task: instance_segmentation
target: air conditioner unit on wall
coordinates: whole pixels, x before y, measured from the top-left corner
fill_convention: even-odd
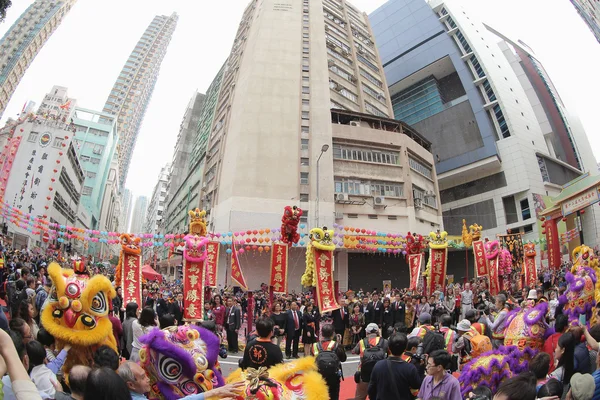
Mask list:
[[[350,125],[353,126],[358,127],[360,126],[360,122],[358,121],[350,121]]]
[[[335,200],[339,202],[344,201],[348,201],[349,199],[349,198],[348,194],[344,193],[337,193],[335,196]]]
[[[414,201],[414,205],[415,209],[421,209],[423,208],[422,199],[420,198],[415,198]]]
[[[385,197],[383,196],[374,196],[373,199],[373,206],[376,207],[380,207],[384,206],[385,201]]]

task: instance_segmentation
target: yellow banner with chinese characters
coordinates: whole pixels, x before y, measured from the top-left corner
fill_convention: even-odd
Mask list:
[[[206,270],[206,286],[213,287],[217,287],[218,264],[220,243],[215,241],[210,241],[207,245],[207,257],[205,262]]]
[[[276,243],[273,246],[271,257],[271,272],[270,285],[273,289],[273,293],[287,293],[287,281],[288,259],[288,246],[284,244]]]
[[[340,308],[337,302],[335,293],[333,275],[333,252],[331,251],[320,250],[313,247],[316,271],[316,284],[318,305],[321,313],[335,310]]]
[[[202,289],[204,280],[204,262],[192,262],[185,260],[185,264],[183,269],[184,289],[184,320],[193,322],[201,320],[204,306],[204,294]]]
[[[123,304],[126,305],[133,302],[141,306],[142,304],[142,274],[141,259],[140,255],[123,254],[123,261],[121,279],[121,284],[123,295]]]

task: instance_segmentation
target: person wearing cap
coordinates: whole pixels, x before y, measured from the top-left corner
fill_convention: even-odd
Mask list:
[[[464,335],[472,330],[471,322],[467,319],[463,319],[457,324],[456,329],[459,336],[454,345],[453,350],[454,353],[459,354],[461,361],[462,365],[466,364],[470,359],[469,355],[466,351],[466,340],[470,340]]]
[[[463,292],[461,292],[461,318],[464,319],[467,311],[472,309],[473,305],[473,293],[471,290],[470,283],[466,282],[468,283],[465,283]]]
[[[418,337],[423,339],[428,331],[432,331],[436,328],[431,324],[431,315],[428,313],[421,313],[418,318],[418,325],[407,337]]]
[[[570,388],[567,394],[567,400],[592,400],[594,397],[595,387],[595,383],[594,379],[591,374],[587,374],[576,373],[571,377],[570,384]]]
[[[506,326],[506,318],[508,314],[509,310],[507,302],[508,300],[504,294],[499,294],[495,299],[495,304],[496,310],[499,310],[498,314],[494,317],[492,316],[488,316],[484,314],[483,317],[490,328],[492,332],[492,342],[494,349],[496,349],[504,344],[504,334]]]
[[[465,319],[469,320],[471,324],[471,330],[472,330],[477,333],[484,335],[488,334],[487,333],[486,325],[484,323],[478,322],[479,320],[478,311],[471,309],[472,310],[468,310],[465,314]]]
[[[527,298],[527,304],[528,306],[532,306],[536,304],[538,300],[538,294],[536,289],[530,289]]]
[[[366,337],[357,344],[352,351],[352,353],[360,355],[360,362],[358,368],[360,370],[365,349],[368,347],[380,347],[387,355],[388,347],[388,341],[380,336],[379,327],[374,323],[369,323],[366,328]],[[362,380],[358,383],[357,383],[355,395],[355,400],[365,400],[368,393],[367,392],[369,383]]]

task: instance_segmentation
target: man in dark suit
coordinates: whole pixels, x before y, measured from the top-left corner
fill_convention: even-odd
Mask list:
[[[225,319],[226,331],[228,346],[228,351],[233,354],[238,353],[238,331],[241,325],[241,315],[240,310],[234,303],[233,298],[227,298],[227,307],[225,315]]]
[[[379,325],[381,320],[381,314],[383,309],[383,305],[379,298],[378,294],[374,293],[372,296],[372,300],[369,304],[369,308],[371,316],[371,322],[375,323]]]
[[[143,295],[142,300],[144,307],[154,308],[154,305],[155,301],[153,297],[149,295],[149,293],[147,289],[143,289]]]
[[[169,303],[168,301],[170,296],[168,292],[164,292],[162,298],[157,301],[156,310],[156,312],[159,318],[165,314],[169,313]]]
[[[184,306],[183,298],[183,294],[179,293],[175,301],[171,303],[169,303],[169,313],[173,315],[175,320],[176,320],[178,325],[182,325],[184,324],[183,320]]]
[[[403,301],[401,300],[401,296],[398,292],[395,296],[395,300],[392,304],[392,308],[394,325],[398,324],[399,323],[405,323],[405,305]]]
[[[333,310],[331,314],[332,316],[334,328],[336,335],[340,335],[343,339],[345,329],[349,326],[349,315],[345,306],[345,300],[340,296],[339,302],[340,308],[336,310]]]
[[[298,305],[294,300],[291,304],[291,309],[287,312],[286,335],[286,346],[285,351],[287,359],[290,359],[290,355],[294,358],[299,358],[298,354],[299,340],[302,333],[303,325],[302,313],[298,309]]]
[[[364,314],[365,322],[365,326],[372,322],[372,313],[369,307],[369,301],[367,296],[363,296],[360,307],[360,313]],[[364,332],[364,328],[363,330],[360,332]]]

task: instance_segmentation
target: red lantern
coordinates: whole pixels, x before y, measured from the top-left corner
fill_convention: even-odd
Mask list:
[[[585,209],[584,209],[580,211],[581,216],[582,215],[585,214]]]
[[[49,187],[49,190],[52,191],[54,189],[51,187]]]
[[[64,139],[67,140],[69,139],[69,136],[65,136]]]
[[[540,219],[542,222],[545,221],[545,217],[542,216]]]
[[[53,172],[56,173],[59,171],[56,169],[54,169]]]
[[[255,230],[251,232],[255,235],[259,234],[258,233],[258,232],[259,231]]]
[[[568,221],[567,220],[567,217],[563,217],[562,220],[564,222]]]
[[[251,241],[251,239],[250,238],[246,238],[246,243],[250,243]]]
[[[252,250],[257,250],[258,248],[258,246],[257,245],[253,245],[252,248]]]
[[[252,242],[256,243],[257,242],[257,238],[255,236],[253,239],[252,237]]]
[[[49,196],[48,195],[47,200],[51,200],[51,197]]]
[[[59,164],[60,164],[60,160],[56,160],[56,163]]]
[[[55,178],[51,178],[51,182],[55,182]]]
[[[63,152],[59,152],[59,155],[62,156],[63,154]]]

